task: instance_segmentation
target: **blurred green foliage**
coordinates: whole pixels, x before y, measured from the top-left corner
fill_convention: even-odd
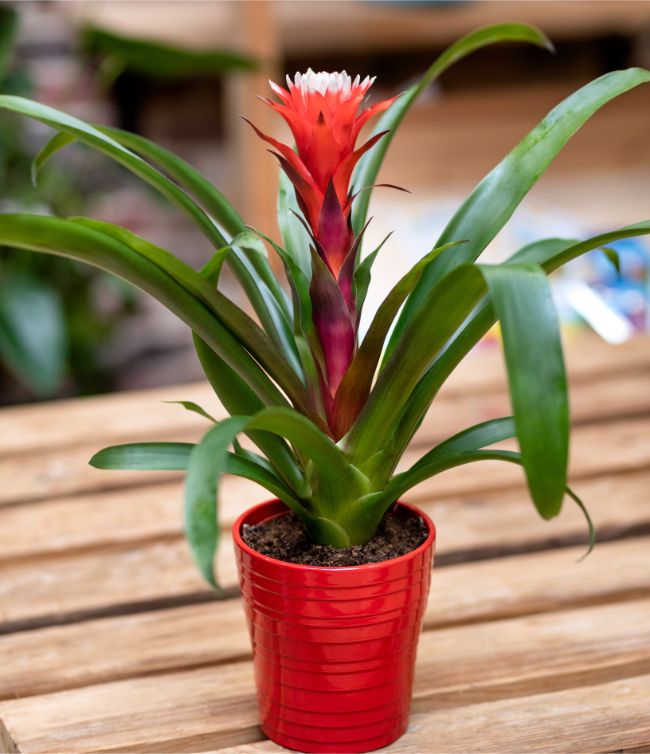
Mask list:
[[[106,30],[95,28],[88,28],[83,35],[83,48],[85,53],[98,57],[101,61],[101,70],[105,83],[110,84],[122,73],[126,71],[155,79],[173,80],[196,76],[219,76],[229,72],[254,70],[257,64],[253,58],[234,51],[216,50],[190,50],[150,40],[123,36]]]
[[[49,398],[64,394],[98,392],[110,388],[110,375],[99,363],[99,350],[119,319],[132,308],[133,296],[127,289],[105,274],[62,258],[26,254],[7,248],[0,248],[0,403],[29,398]],[[30,181],[31,150],[23,124],[5,115],[0,122],[0,204],[6,209],[19,209],[59,215],[80,214],[85,201],[60,169],[45,170],[37,188]],[[27,71],[13,60],[13,45],[18,25],[18,16],[13,8],[0,4],[0,91],[9,94],[30,94],[32,87]],[[111,305],[104,312],[97,302],[99,292],[110,292]]]

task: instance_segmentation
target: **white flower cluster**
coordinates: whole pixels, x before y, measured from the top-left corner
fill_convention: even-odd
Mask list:
[[[327,91],[340,93],[347,97],[354,88],[361,87],[366,90],[371,86],[375,79],[367,76],[361,81],[358,74],[353,81],[346,71],[338,72],[314,72],[310,67],[306,73],[296,73],[293,81],[287,75],[287,83],[290,88],[298,88],[304,96],[314,92],[318,92],[324,95]]]

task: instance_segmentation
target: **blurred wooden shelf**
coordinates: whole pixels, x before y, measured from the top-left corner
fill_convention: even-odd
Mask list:
[[[477,181],[495,165],[559,102],[587,81],[557,83],[522,87],[518,86],[444,94],[436,101],[417,104],[408,115],[392,143],[382,170],[383,179],[406,187],[423,186],[445,186]],[[571,140],[552,165],[552,174],[580,174],[607,169],[625,170],[646,168],[650,177],[650,141],[647,136],[650,119],[650,90],[642,87],[618,98],[598,112]]]
[[[445,45],[475,27],[506,20],[526,21],[540,26],[550,35],[558,39],[570,36],[580,38],[602,34],[635,34],[650,27],[650,3],[631,0],[605,2],[594,0],[534,0],[516,3],[500,0],[447,3],[389,2],[377,0],[268,0],[272,7],[281,51],[284,55],[346,51],[369,52],[433,47]],[[251,2],[202,2],[187,0],[159,3],[152,14],[150,1],[136,0],[80,2],[59,2],[61,9],[80,20],[98,23],[123,33],[153,37],[175,43],[203,47],[231,44],[238,22],[238,6]]]

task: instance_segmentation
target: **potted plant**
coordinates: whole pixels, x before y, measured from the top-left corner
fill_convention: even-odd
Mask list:
[[[650,233],[649,221],[581,241],[551,238],[528,245],[501,265],[476,264],[476,260],[563,146],[590,116],[614,97],[650,79],[650,73],[639,68],[613,72],[594,80],[556,106],[473,190],[427,255],[400,279],[379,308],[363,340],[358,337],[358,325],[377,250],[360,255],[369,197],[385,153],[401,120],[425,88],[450,65],[480,47],[505,39],[550,47],[542,32],[523,24],[502,24],[477,30],[446,50],[419,82],[402,95],[364,109],[363,101],[373,81],[338,73],[299,73],[285,88],[271,84],[277,99],[266,103],[288,121],[297,149],[265,135],[282,167],[278,207],[281,243],[249,229],[221,193],[187,163],[141,136],[91,124],[20,97],[0,96],[0,106],[43,122],[59,131],[34,159],[35,175],[52,154],[76,140],[105,153],[144,180],[193,220],[214,246],[214,254],[201,271],[191,269],[171,253],[120,227],[90,219],[1,214],[0,243],[86,261],[111,272],[152,294],[190,326],[205,374],[230,417],[213,424],[198,444],[150,443],[104,449],[90,461],[99,468],[186,469],[185,526],[191,551],[203,575],[216,588],[213,561],[219,535],[217,504],[219,480],[227,472],[261,483],[276,499],[246,511],[233,527],[242,592],[252,635],[262,728],[273,740],[302,751],[366,751],[388,744],[403,732],[407,722],[417,638],[429,584],[435,533],[429,517],[400,500],[415,484],[447,469],[480,460],[501,460],[523,466],[534,505],[545,520],[558,515],[566,494],[585,512],[593,545],[593,528],[583,504],[567,486],[569,423],[567,386],[558,324],[546,275],[577,256],[615,240]],[[395,473],[396,465],[443,383],[466,354],[497,319],[501,326],[513,415],[475,425],[435,446],[406,471]],[[254,320],[219,291],[216,285],[224,262],[234,271],[257,316]],[[272,271],[262,237],[280,257],[291,289],[288,295]],[[362,125],[382,112],[372,136],[356,147]],[[520,453],[490,447],[509,437],[518,439]],[[256,450],[240,445],[239,436],[247,435]],[[187,408],[211,417],[193,403]]]

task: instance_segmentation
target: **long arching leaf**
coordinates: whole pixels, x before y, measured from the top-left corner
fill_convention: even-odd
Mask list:
[[[251,386],[260,399],[268,405],[287,405],[286,399],[252,357],[232,334],[206,306],[160,267],[118,239],[89,227],[58,218],[26,214],[0,214],[0,244],[67,257],[90,264],[118,276],[153,296],[188,325]]]
[[[390,429],[401,416],[405,402],[432,361],[469,315],[487,290],[502,323],[505,354],[515,421],[530,490],[538,508],[546,516],[555,515],[560,505],[566,481],[569,423],[567,390],[557,316],[543,270],[530,265],[475,266],[466,265],[454,271],[432,290],[412,321],[379,378],[364,409],[348,436],[346,445],[353,459],[362,469],[381,480],[390,467],[382,465],[382,452],[390,459]],[[539,350],[530,343],[542,343]]]
[[[591,82],[568,97],[558,105],[482,180],[455,214],[441,235],[436,245],[462,239],[469,239],[468,243],[459,248],[456,254],[446,255],[428,268],[406,303],[392,335],[389,351],[401,337],[408,323],[432,287],[453,269],[476,259],[510,218],[515,209],[569,140],[595,112],[614,98],[644,83],[650,82],[650,72],[639,68],[631,68],[626,70],[611,72]]]
[[[198,336],[194,333],[194,345],[203,370],[212,387],[227,411],[231,415],[255,415],[266,406],[247,382],[243,379]],[[282,438],[266,432],[258,431],[248,431],[247,435],[265,455],[278,474],[299,498],[308,495],[309,491],[295,456]]]
[[[87,227],[116,239],[161,268],[214,313],[259,362],[270,375],[286,392],[295,405],[308,415],[314,414],[310,399],[300,379],[285,361],[277,358],[277,349],[263,331],[253,320],[198,273],[168,251],[157,246],[129,231],[116,225],[87,218],[72,218],[69,222]],[[296,367],[301,368],[299,362]]]
[[[380,306],[336,393],[334,415],[337,422],[335,429],[337,436],[342,436],[347,432],[367,399],[388,332],[403,303],[414,287],[426,268],[441,252],[457,244],[452,243],[432,250],[426,255],[397,282]]]
[[[359,501],[353,513],[365,527],[375,527],[389,508],[407,492],[418,484],[445,471],[471,463],[482,461],[502,461],[523,466],[523,460],[518,452],[503,450],[458,450],[440,454],[438,447],[428,453],[408,470],[393,477],[385,491],[370,495]],[[595,528],[584,503],[570,487],[566,486],[564,491],[578,506],[585,517],[588,526],[589,542],[585,556],[591,552],[595,543]]]
[[[449,454],[437,454],[440,447],[429,452],[418,461],[407,471],[397,475],[391,481],[388,494],[393,500],[397,499],[411,488],[428,478],[451,468],[478,461],[489,460],[503,461],[523,466],[524,464],[521,454],[513,451],[497,450],[459,450]],[[588,526],[589,538],[589,543],[586,555],[592,551],[595,543],[595,528],[586,507],[583,502],[567,484],[564,491],[578,506],[584,515]],[[545,518],[543,511],[538,511]],[[559,507],[555,516],[561,511]]]
[[[462,327],[451,342],[435,360],[408,398],[398,426],[388,430],[394,439],[392,450],[393,468],[418,427],[439,389],[460,362],[495,322],[494,310],[488,300],[484,300],[480,307]],[[590,251],[621,239],[650,234],[650,221],[645,221],[592,237],[581,242],[563,239],[547,239],[531,243],[512,256],[507,262],[529,262],[538,264],[549,274],[570,261]]]
[[[127,470],[177,470],[182,471],[186,469],[191,451],[195,447],[193,443],[161,442],[149,442],[147,443],[131,443],[111,446],[104,448],[91,457],[89,464],[95,468],[110,470],[116,469]]]
[[[214,221],[185,191],[139,156],[95,127],[80,119],[53,108],[22,97],[11,95],[0,95],[0,108],[26,116],[67,134],[113,159],[150,185],[189,216],[217,249],[227,245],[227,240],[220,231]]]
[[[356,233],[360,232],[366,221],[372,186],[376,181],[382,163],[391,141],[398,127],[411,107],[420,96],[443,72],[468,55],[484,47],[495,43],[511,41],[516,42],[524,42],[552,50],[552,45],[543,32],[536,28],[523,23],[502,23],[478,29],[455,42],[436,59],[419,82],[402,94],[382,116],[372,132],[372,136],[385,131],[390,131],[375,147],[361,158],[354,178],[353,193],[366,189],[357,197],[353,211],[353,227]]]
[[[161,169],[192,195],[213,218],[234,237],[247,232],[243,220],[219,190],[191,165],[163,147],[139,135],[111,127],[96,125],[94,129],[151,162],[154,166]],[[283,310],[286,316],[290,316],[286,301],[286,295],[272,271],[266,254],[235,244],[232,257],[228,260],[258,315],[263,321],[268,307],[267,299],[270,295]],[[32,166],[32,178],[35,183],[39,173],[48,159],[58,151],[77,140],[76,136],[69,132],[62,132],[57,134],[44,145],[34,159]],[[183,204],[180,208],[189,213],[191,205]],[[155,188],[167,187],[164,176],[163,181]],[[196,220],[197,215],[190,213],[191,217]]]
[[[300,445],[312,460],[314,481],[318,484],[318,509],[313,508],[317,499],[309,501],[310,510],[301,504],[296,507],[291,502],[285,501],[303,520],[313,540],[341,546],[351,544],[348,535],[331,517],[337,513],[337,506],[358,498],[362,492],[359,475],[354,472],[342,453],[330,439],[304,417],[292,410],[270,408],[250,417],[235,416],[225,420],[207,432],[191,453],[186,481],[185,528],[192,553],[202,574],[211,584],[216,585],[213,568],[213,562],[218,540],[217,507],[219,480],[225,471],[229,448],[238,434],[252,430],[263,430],[285,438],[295,445]]]
[[[155,442],[151,443],[131,443],[106,447],[97,453],[90,459],[89,464],[95,468],[106,470],[145,470],[149,471],[172,470],[183,471],[187,470],[192,452],[196,445],[190,443]],[[239,476],[257,483],[292,507],[301,510],[302,506],[291,492],[272,472],[251,458],[230,452],[226,455],[223,473]]]

